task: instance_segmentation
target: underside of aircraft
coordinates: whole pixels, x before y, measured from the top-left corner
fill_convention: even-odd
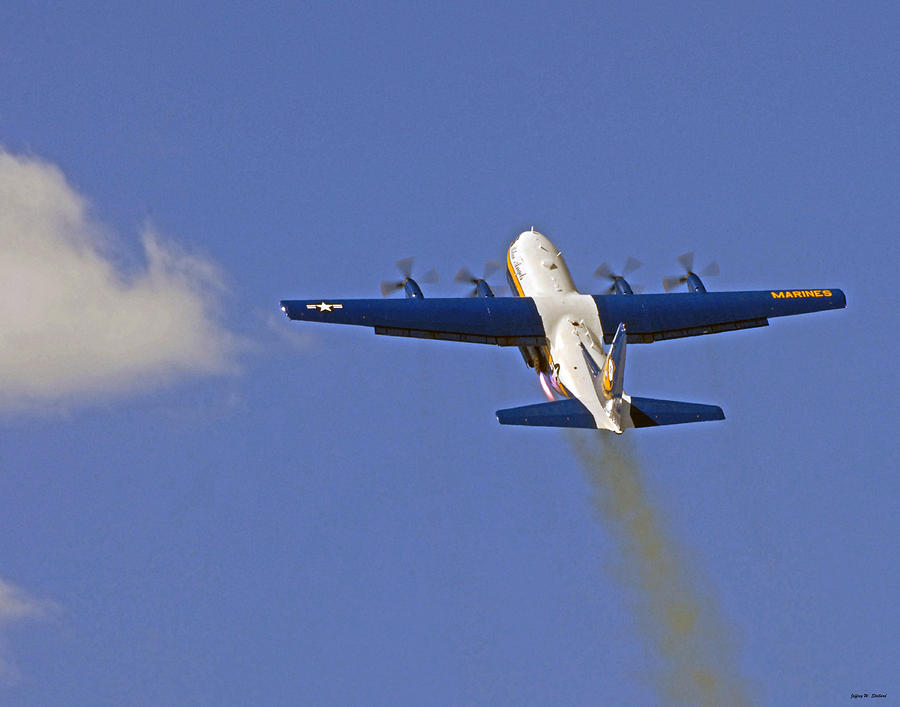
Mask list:
[[[700,277],[719,273],[715,264],[696,274],[691,253],[680,257],[685,275],[663,280],[666,290],[685,284],[687,292],[638,295],[624,277],[639,264],[631,258],[619,276],[603,265],[595,274],[612,282],[605,294],[581,294],[575,286],[561,252],[542,234],[532,229],[521,233],[508,249],[506,274],[513,297],[497,297],[488,282],[489,273],[480,278],[462,270],[455,279],[475,285],[471,297],[426,298],[411,272],[411,259],[398,262],[405,278],[382,284],[382,294],[404,290],[405,299],[310,299],[281,301],[281,308],[291,320],[359,325],[373,328],[376,334],[518,347],[526,364],[537,372],[547,402],[496,411],[500,424],[601,429],[622,433],[624,429],[725,419],[719,406],[632,396],[624,392],[625,346],[765,326],[770,318],[846,307],[844,292],[835,288],[716,292],[709,292]],[[422,281],[435,279],[430,272]]]

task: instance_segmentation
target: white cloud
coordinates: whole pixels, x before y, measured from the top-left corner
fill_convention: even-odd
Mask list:
[[[29,596],[22,590],[14,585],[0,578],[0,624],[13,620],[42,617],[53,604],[35,600]]]
[[[234,371],[235,337],[217,323],[215,315],[222,288],[218,270],[206,260],[183,253],[146,226],[140,234],[147,266],[139,272],[125,275],[109,255],[116,245],[115,239],[90,217],[87,201],[74,190],[57,167],[33,157],[15,156],[0,150],[0,408],[17,408],[144,389],[178,377]]]
[[[37,600],[26,594],[23,590],[0,578],[0,631],[13,621],[44,618],[53,613],[58,612],[59,608],[54,602]],[[7,684],[13,684],[19,680],[19,672],[4,644],[0,642],[0,683]]]

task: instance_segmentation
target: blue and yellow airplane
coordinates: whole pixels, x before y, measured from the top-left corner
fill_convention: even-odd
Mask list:
[[[526,364],[537,372],[548,402],[496,411],[500,424],[606,429],[621,434],[623,429],[725,419],[719,406],[632,396],[623,391],[626,343],[650,343],[654,341],[765,326],[770,318],[846,307],[845,293],[835,288],[721,292],[708,292],[688,260],[683,262],[687,273],[673,284],[685,283],[689,292],[669,294],[635,294],[624,277],[602,270],[613,282],[609,294],[579,294],[560,251],[546,237],[533,229],[521,233],[507,250],[507,277],[515,297],[496,297],[484,278],[472,278],[478,297],[450,298],[425,298],[417,282],[408,275],[394,287],[405,290],[406,299],[322,299],[281,301],[282,310],[293,320],[370,326],[377,334],[519,347]]]

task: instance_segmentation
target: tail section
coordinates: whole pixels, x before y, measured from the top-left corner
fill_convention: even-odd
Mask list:
[[[626,345],[626,336],[624,323],[620,323],[602,367],[598,365],[594,357],[583,343],[581,344],[582,354],[590,372],[595,389],[602,402],[617,398],[621,398],[624,393],[624,376]]]
[[[620,434],[627,428],[659,426],[725,419],[720,406],[631,396],[624,394],[624,375],[627,336],[624,323],[620,323],[601,367],[593,355],[602,356],[602,351],[591,339],[582,337],[581,350],[602,410],[595,409],[593,414],[584,403],[574,398],[496,411],[500,424],[515,425],[609,429]]]
[[[627,407],[624,401],[624,378],[626,345],[627,337],[624,324],[620,322],[602,367],[598,366],[593,356],[582,341],[581,347],[583,356],[589,370],[594,388],[614,431],[620,434],[626,426]],[[593,351],[598,351],[592,346]]]
[[[624,393],[624,379],[626,344],[627,337],[624,323],[620,323],[618,327],[605,362],[600,384],[600,395],[607,400],[621,398]]]

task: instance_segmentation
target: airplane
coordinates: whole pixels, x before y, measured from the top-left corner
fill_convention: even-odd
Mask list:
[[[620,435],[626,429],[725,419],[720,406],[632,396],[624,392],[626,345],[766,326],[770,318],[846,307],[845,294],[837,288],[717,292],[708,292],[689,259],[681,258],[687,274],[673,283],[668,277],[664,285],[687,284],[687,293],[635,294],[625,277],[600,267],[597,271],[613,280],[609,294],[581,294],[576,287],[561,253],[546,236],[532,228],[519,234],[507,250],[507,277],[513,297],[497,297],[484,278],[471,278],[476,287],[473,297],[427,298],[409,272],[410,261],[397,263],[406,270],[403,281],[383,284],[383,295],[392,289],[404,289],[406,299],[322,299],[282,300],[280,309],[292,320],[369,326],[376,334],[518,347],[527,365],[535,370],[548,401],[496,411],[500,424],[609,430]]]

